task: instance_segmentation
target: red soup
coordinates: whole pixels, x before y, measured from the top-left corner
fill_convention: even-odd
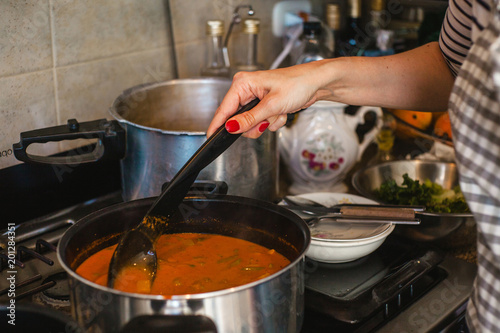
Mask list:
[[[291,262],[274,250],[248,241],[232,237],[212,234],[185,233],[163,235],[158,239],[157,248],[158,267],[156,277],[151,287],[144,272],[133,268],[124,270],[117,277],[115,284],[116,289],[128,292],[164,295],[178,295],[209,292],[238,286],[264,278],[280,270]],[[83,277],[98,284],[106,286],[109,264],[116,246],[115,244],[98,252],[89,257],[77,268],[76,272]]]

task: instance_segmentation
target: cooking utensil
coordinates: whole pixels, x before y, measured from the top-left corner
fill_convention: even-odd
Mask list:
[[[157,261],[155,243],[159,237],[172,223],[172,216],[178,211],[178,207],[188,192],[201,170],[213,161],[241,136],[241,134],[230,134],[222,124],[216,132],[212,134],[198,150],[178,172],[152,206],[138,225],[126,233],[120,240],[111,260],[108,276],[108,286],[113,287],[116,277],[126,267],[139,267],[144,270],[152,283],[156,275]],[[245,112],[256,106],[260,100],[256,99],[240,108],[236,115]]]
[[[394,205],[387,205],[383,206],[368,204],[341,204],[330,207],[326,207],[307,198],[287,196],[282,199],[288,205],[284,206],[297,213],[302,213],[310,216],[302,216],[308,225],[319,223],[322,219],[327,218],[333,221],[351,223],[384,223],[405,224],[416,225],[420,224],[420,220],[415,218],[415,210],[423,210],[424,208],[420,206],[411,206],[401,207]],[[315,206],[308,206],[307,203],[311,203]],[[302,205],[304,203],[307,205]]]
[[[323,221],[334,221],[340,223],[348,223],[381,224],[379,223],[386,224],[411,225],[418,225],[421,223],[419,219],[409,219],[385,218],[377,218],[361,216],[357,216],[347,217],[339,216],[335,213],[330,214],[326,214],[312,217],[306,217],[299,215],[310,226],[314,226]],[[298,212],[293,210],[291,211]]]
[[[304,314],[304,257],[311,240],[309,229],[302,219],[288,210],[271,202],[228,195],[212,195],[208,197],[197,196],[184,199],[183,205],[191,214],[186,219],[170,225],[171,233],[190,232],[217,234],[244,239],[277,251],[292,262],[277,273],[248,284],[215,292],[173,296],[167,299],[162,295],[132,294],[124,292],[87,281],[75,272],[76,268],[91,255],[117,242],[121,234],[136,225],[152,205],[155,198],[141,199],[114,205],[95,212],[80,220],[68,229],[59,242],[57,249],[58,259],[68,276],[70,286],[70,299],[74,319],[85,332],[120,332],[132,322],[142,321],[141,331],[158,331],[160,326],[166,331],[184,331],[186,322],[202,318],[214,323],[218,332],[244,332],[255,333],[300,332]],[[204,326],[200,326],[197,331],[214,332]],[[262,313],[264,304],[267,310]]]
[[[374,190],[380,187],[385,181],[392,179],[396,180],[396,182],[401,183],[403,174],[407,173],[410,178],[423,182],[427,179],[440,185],[445,189],[451,189],[458,184],[458,172],[455,164],[451,163],[435,161],[407,160],[393,161],[365,168],[358,171],[353,175],[352,182],[355,189],[363,196],[374,200],[383,203],[380,199],[376,198],[374,194]],[[402,226],[397,228],[396,232],[406,237],[420,241],[427,242],[439,240],[441,246],[449,240],[449,247],[455,247],[465,245],[469,245],[475,242],[475,222],[472,213],[457,214],[455,213],[434,213],[425,211],[423,212],[416,212],[416,217],[421,219],[421,224],[418,226]],[[452,236],[463,232],[468,233],[459,238]]]
[[[61,175],[84,163],[110,159],[120,161],[122,197],[126,201],[161,195],[161,185],[172,178],[206,140],[206,131],[217,107],[221,103],[231,84],[231,80],[224,78],[191,78],[164,81],[138,85],[125,90],[114,101],[109,111],[110,120],[103,119],[86,122],[78,122],[71,120],[65,125],[30,131],[21,133],[19,142],[13,148],[16,158],[27,163],[53,164],[55,169]],[[275,202],[278,197],[278,176],[279,156],[277,150],[277,136],[275,132],[266,131],[257,139],[253,139],[242,137],[220,156],[217,163],[212,163],[200,172],[198,180],[223,181],[229,185],[229,194]],[[94,146],[87,146],[77,150],[69,157],[47,156],[35,156],[27,153],[29,144],[71,140],[77,138],[92,139],[97,142],[93,151],[88,153]]]

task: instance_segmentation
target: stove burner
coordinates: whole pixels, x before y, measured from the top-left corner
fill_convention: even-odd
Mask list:
[[[53,283],[53,286],[45,290],[40,293],[33,295],[32,301],[35,303],[64,312],[70,315],[71,311],[71,304],[69,298],[69,287],[67,278],[67,274],[64,272],[60,272],[49,276],[44,280],[42,284],[46,284]]]
[[[66,272],[61,272],[50,276],[46,278],[43,282],[43,284],[53,281],[56,282],[54,286],[42,292],[44,296],[49,299],[61,301],[69,301],[69,288],[67,276]]]

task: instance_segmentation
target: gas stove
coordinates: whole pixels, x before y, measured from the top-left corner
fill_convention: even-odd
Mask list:
[[[339,332],[430,332],[449,331],[463,319],[468,298],[476,272],[474,265],[448,255],[439,249],[427,244],[418,244],[391,234],[377,251],[354,262],[341,264],[324,264],[306,259],[305,272],[305,318],[301,333],[334,331]],[[28,220],[14,220],[16,202],[22,201],[22,191],[18,191],[19,198],[3,198],[4,211],[13,209],[0,237],[0,310],[9,314],[9,308],[14,298],[17,311],[16,317],[39,325],[39,316],[62,322],[67,331],[70,324],[76,333],[76,323],[72,322],[69,289],[65,273],[57,260],[56,251],[57,244],[64,231],[80,218],[96,210],[122,201],[119,185],[119,166],[108,165],[100,168],[82,166],[62,185],[59,178],[57,185],[37,184],[41,200],[47,200],[47,187],[56,196],[64,198],[65,208],[58,202],[44,204],[41,210],[28,203],[23,217],[32,215]],[[9,248],[9,226],[13,226],[16,252]],[[87,176],[108,181],[103,186],[89,185]],[[8,170],[9,180],[2,184],[15,186],[16,170]],[[26,177],[26,166],[20,165],[21,172]],[[29,193],[28,197],[36,197],[36,193]]]

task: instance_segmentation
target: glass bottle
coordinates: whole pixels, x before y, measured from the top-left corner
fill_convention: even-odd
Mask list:
[[[204,66],[201,71],[201,76],[210,77],[230,77],[230,70],[225,64],[223,52],[223,46],[224,24],[223,20],[209,20],[206,24],[206,34],[207,38],[206,45],[206,61]]]
[[[349,9],[346,28],[342,31],[339,45],[338,46],[340,56],[357,56],[362,55],[369,42],[368,38],[361,28],[360,26],[361,22],[361,0],[348,0],[348,9]]]
[[[375,35],[375,31],[381,29],[385,28],[385,25],[383,19],[383,11],[385,7],[385,0],[371,0],[370,7],[370,19],[369,26],[374,30],[371,34]]]
[[[260,29],[260,20],[256,18],[249,18],[244,20],[243,25],[243,34],[246,38],[246,51],[244,54],[244,60],[240,62],[236,65],[236,71],[255,71],[264,69],[264,66],[257,61],[258,55],[258,37]]]
[[[368,165],[375,165],[390,161],[395,159],[392,153],[395,137],[395,132],[397,124],[394,116],[389,113],[385,112],[384,113],[382,118],[383,122],[382,127],[376,136],[375,141],[377,145],[377,152],[375,156],[368,162]]]
[[[320,22],[303,22],[303,38],[301,50],[297,59],[296,64],[301,64],[319,60],[329,58],[331,57],[331,53],[329,49],[325,46],[321,38],[322,28]]]
[[[326,19],[327,25],[330,31],[328,46],[331,51],[332,57],[337,57],[339,54],[338,42],[340,29],[341,25],[340,16],[340,8],[338,4],[327,4]]]
[[[394,54],[393,43],[394,32],[385,28],[388,22],[384,22],[384,16],[385,0],[371,0],[370,7],[370,20],[366,27],[370,42],[364,54],[366,56],[380,56]]]

